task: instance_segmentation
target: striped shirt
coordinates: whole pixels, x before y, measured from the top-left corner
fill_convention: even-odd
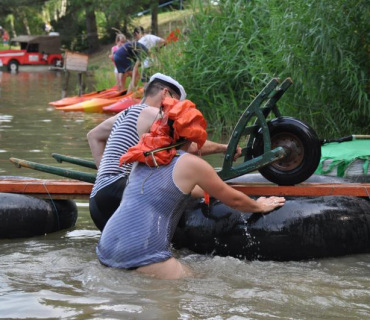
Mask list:
[[[109,220],[103,231],[96,250],[99,260],[105,265],[117,268],[133,268],[164,261],[172,257],[170,245],[174,232],[191,194],[184,194],[177,186],[173,180],[173,171],[178,160],[186,153],[180,150],[180,157],[175,157],[170,164],[156,168],[149,167],[142,163],[136,163],[130,175],[128,184],[125,189],[123,199],[118,209]]]
[[[137,132],[137,120],[142,110],[148,106],[145,104],[139,104],[131,107],[126,110],[121,112],[114,124],[106,145],[101,162],[99,166],[97,177],[91,193],[89,197],[94,197],[99,190],[113,183],[122,177],[129,175],[132,167],[132,163],[130,164],[119,166],[119,161],[121,156],[126,153],[129,148],[136,145],[139,141],[139,136]]]

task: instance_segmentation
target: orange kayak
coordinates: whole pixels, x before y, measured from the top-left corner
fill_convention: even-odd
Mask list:
[[[109,112],[118,113],[128,108],[133,105],[140,103],[141,99],[130,97],[126,97],[110,105],[103,107],[103,112]]]
[[[62,107],[71,105],[85,101],[94,98],[107,98],[115,96],[121,92],[116,90],[116,86],[112,87],[112,88],[94,92],[88,93],[81,96],[68,97],[52,102],[48,103],[56,107]]]
[[[131,97],[136,99],[143,95],[143,88],[139,88],[137,91],[126,94],[126,90],[120,92],[114,91],[113,95],[112,91],[108,92],[104,95],[95,97],[69,106],[61,107],[55,107],[59,110],[66,111],[78,111],[92,113],[96,113],[103,112],[103,107],[111,105],[125,98]],[[135,104],[135,103],[132,102],[131,105]]]

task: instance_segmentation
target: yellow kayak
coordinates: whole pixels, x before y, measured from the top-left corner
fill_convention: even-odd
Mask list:
[[[120,99],[122,99],[122,97],[117,97],[115,98],[108,99],[100,98],[94,98],[87,101],[84,101],[73,105],[60,108],[56,108],[59,110],[66,111],[77,111],[91,113],[96,113],[103,112],[103,107],[110,105],[116,102]]]

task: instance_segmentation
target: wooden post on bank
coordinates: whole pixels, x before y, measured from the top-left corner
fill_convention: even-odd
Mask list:
[[[66,70],[64,70],[64,82],[62,90],[62,98],[65,98],[67,93],[68,85],[69,80],[70,72]]]
[[[78,95],[81,96],[83,92],[83,81],[82,74],[80,71],[78,74],[79,93]]]

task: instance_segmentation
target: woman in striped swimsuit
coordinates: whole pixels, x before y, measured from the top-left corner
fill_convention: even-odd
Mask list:
[[[162,279],[176,279],[191,275],[190,269],[173,257],[170,247],[172,237],[190,196],[200,197],[204,196],[204,191],[228,205],[241,211],[252,212],[268,212],[284,204],[285,199],[280,197],[260,198],[255,201],[244,194],[232,188],[222,181],[211,166],[199,157],[185,152],[192,142],[197,143],[199,149],[206,140],[205,121],[202,115],[189,100],[180,101],[170,98],[166,98],[163,103],[165,121],[161,119],[156,121],[152,127],[151,132],[142,136],[138,145],[129,149],[127,153],[121,157],[121,164],[136,161],[129,178],[129,182],[125,190],[122,202],[104,228],[96,251],[100,262],[106,266],[127,269],[135,269],[139,272],[149,274]],[[179,151],[174,147],[179,145],[179,140],[181,146]],[[161,151],[151,152],[162,147]]]

